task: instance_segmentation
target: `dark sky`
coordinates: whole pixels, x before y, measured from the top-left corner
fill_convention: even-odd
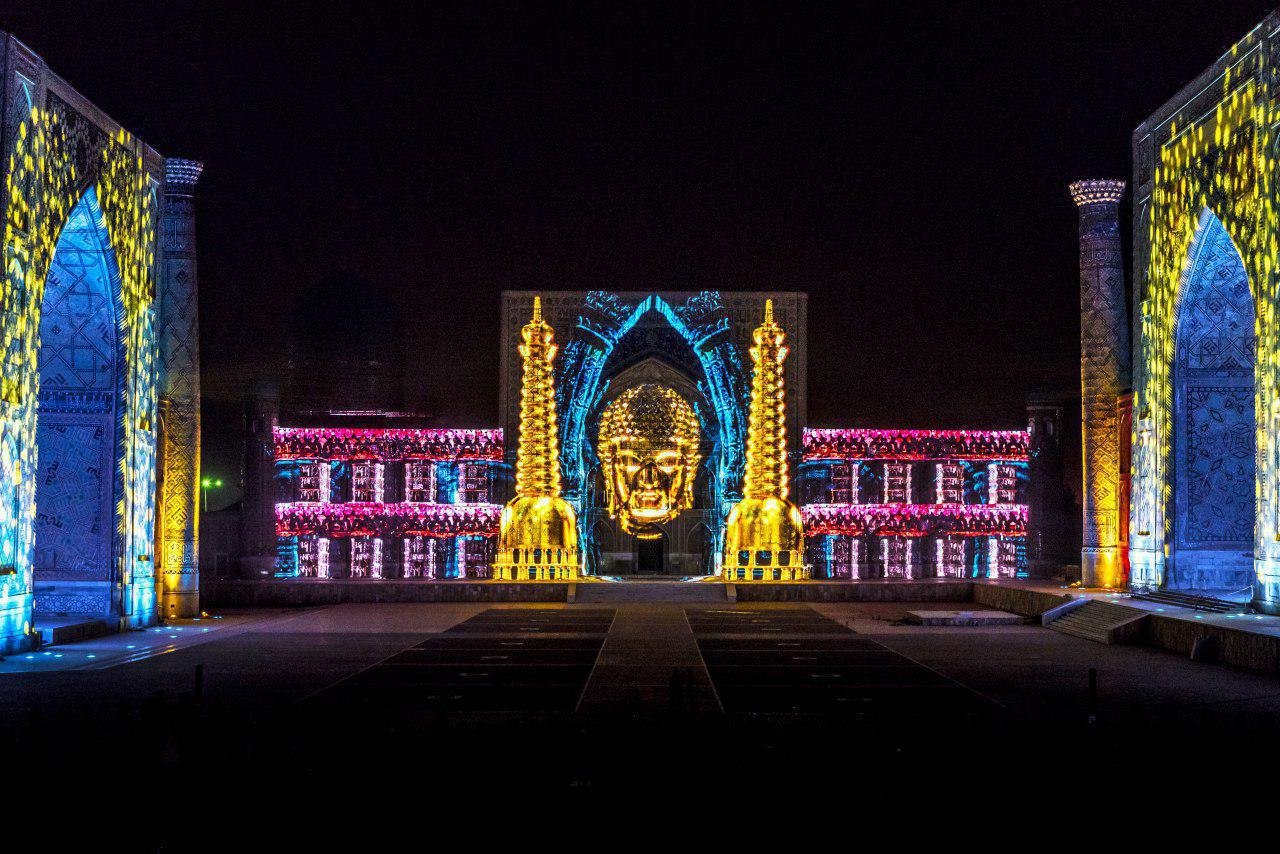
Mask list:
[[[1024,395],[1031,386],[1073,387],[1079,379],[1075,215],[1064,186],[1076,177],[1129,177],[1132,128],[1267,14],[1268,2],[1039,2],[703,4],[339,4],[0,2],[0,22],[97,104],[163,153],[205,161],[199,197],[202,344],[210,437],[236,430],[228,420],[254,371],[274,364],[292,335],[325,329],[334,352],[382,351],[389,336],[448,424],[496,423],[498,294],[503,289],[801,290],[810,293],[810,423],[822,425],[1019,426]],[[325,323],[324,318],[364,318],[368,329]]]

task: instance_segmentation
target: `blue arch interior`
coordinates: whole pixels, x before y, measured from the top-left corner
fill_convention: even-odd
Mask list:
[[[615,349],[647,312],[657,312],[666,320],[692,352],[693,359],[702,369],[695,379],[715,413],[700,413],[704,429],[715,428],[716,446],[712,490],[718,512],[738,498],[745,451],[745,428],[749,382],[736,346],[729,337],[730,325],[718,292],[702,292],[684,305],[674,306],[654,293],[634,304],[626,304],[607,292],[590,292],[587,304],[599,304],[611,321],[605,327],[594,323],[585,315],[579,317],[573,340],[568,342],[557,382],[558,410],[563,418],[561,429],[562,464],[566,496],[576,507],[583,521],[591,450],[588,432],[613,371]],[[590,554],[595,532],[583,527],[579,535]]]
[[[94,190],[88,190],[73,209],[59,237],[44,288],[40,321],[37,488],[34,554],[35,608],[41,614],[109,614],[116,534],[118,407],[122,369],[118,270]]]
[[[1174,557],[1169,583],[1176,587],[1201,589],[1236,589],[1250,583],[1255,512],[1254,310],[1247,272],[1231,237],[1218,218],[1206,210],[1193,248],[1178,313],[1174,369]]]

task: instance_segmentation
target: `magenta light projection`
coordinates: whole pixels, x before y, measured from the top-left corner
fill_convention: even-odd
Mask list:
[[[807,535],[835,534],[853,536],[919,537],[942,534],[960,537],[1002,536],[1007,537],[1025,536],[1027,521],[1027,505],[959,504],[808,504],[801,509]]]
[[[966,460],[1027,462],[1031,435],[1025,431],[945,430],[811,429],[803,431],[803,460]]]
[[[381,537],[425,536],[430,537],[497,536],[501,505],[487,504],[356,503],[328,504],[297,502],[276,504],[276,530],[279,537],[314,535],[329,538],[376,536]]]
[[[383,461],[413,459],[445,461],[470,460],[501,461],[503,457],[503,429],[414,429],[302,428],[277,427],[272,431],[276,460],[336,459]]]

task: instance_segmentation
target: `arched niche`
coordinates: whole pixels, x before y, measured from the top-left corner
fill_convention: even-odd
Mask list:
[[[119,428],[126,372],[119,269],[96,193],[91,187],[73,207],[59,235],[43,289],[39,327],[36,433],[37,455],[33,565],[36,614],[109,616],[122,520],[122,437]]]
[[[1171,560],[1166,584],[1171,587],[1212,591],[1235,590],[1248,586],[1252,577],[1254,527],[1256,514],[1255,313],[1247,270],[1230,235],[1212,211],[1203,210],[1188,256],[1177,309],[1172,370],[1173,411]]]

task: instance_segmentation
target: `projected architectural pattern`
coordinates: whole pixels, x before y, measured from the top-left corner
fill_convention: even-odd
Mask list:
[[[1026,494],[1031,436],[1025,431],[810,429],[804,431],[804,460],[798,473],[808,559],[815,578],[833,579],[1010,578],[1025,574],[1028,513]]]

